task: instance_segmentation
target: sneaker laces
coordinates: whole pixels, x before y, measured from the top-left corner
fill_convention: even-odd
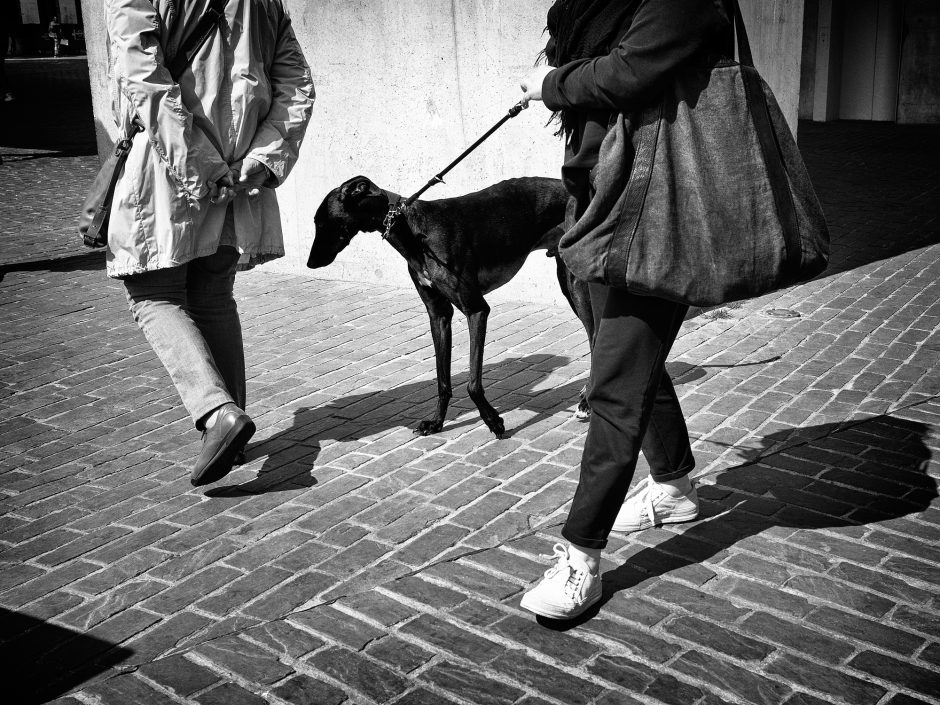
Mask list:
[[[576,599],[579,591],[586,578],[587,571],[576,567],[571,564],[567,546],[557,542],[553,547],[553,554],[541,554],[539,558],[555,560],[555,564],[543,573],[546,579],[550,579],[561,573],[565,568],[568,572],[564,587],[565,595],[572,599]]]
[[[650,523],[655,526],[656,524],[656,514],[654,504],[655,500],[668,499],[678,500],[660,487],[658,483],[654,482],[651,476],[647,476],[644,480],[637,494],[641,501],[643,502],[647,517]]]

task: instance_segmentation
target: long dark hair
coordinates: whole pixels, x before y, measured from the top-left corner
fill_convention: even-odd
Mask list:
[[[602,56],[607,53],[625,32],[641,0],[557,0],[548,11],[547,20],[548,41],[538,60],[545,59],[550,66],[559,67],[573,60]],[[553,114],[550,122],[560,121],[559,135],[570,133],[573,123],[572,119],[561,111]]]
[[[557,67],[576,59],[591,58],[607,53],[626,28],[641,0],[557,0],[548,11],[547,22],[549,37],[544,53],[549,65]]]

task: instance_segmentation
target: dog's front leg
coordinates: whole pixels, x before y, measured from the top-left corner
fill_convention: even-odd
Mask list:
[[[476,405],[480,413],[482,419],[497,438],[503,438],[505,431],[503,420],[485,397],[482,380],[483,355],[489,306],[484,301],[481,308],[467,315],[469,328],[470,350],[469,355],[470,359],[469,378],[467,389],[469,395]]]
[[[428,311],[431,332],[435,353],[438,388],[438,397],[437,414],[420,422],[415,430],[415,434],[426,435],[438,432],[442,429],[452,394],[451,378],[452,322],[454,307],[448,300],[433,288],[422,285],[409,268],[416,287]]]

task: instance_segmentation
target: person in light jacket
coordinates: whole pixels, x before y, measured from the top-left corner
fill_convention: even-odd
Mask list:
[[[203,431],[203,446],[190,475],[195,486],[222,479],[239,459],[256,426],[245,412],[245,362],[241,327],[233,292],[235,271],[284,255],[280,216],[274,189],[286,179],[295,163],[311,112],[315,88],[282,0],[226,0],[218,25],[176,82],[167,68],[183,40],[212,4],[209,0],[106,0],[113,107],[118,129],[124,134],[133,119],[141,125],[115,193],[109,227],[107,274],[124,282],[132,314],[169,374],[197,429]]]
[[[699,503],[690,475],[694,462],[685,421],[665,363],[689,306],[591,283],[590,290],[596,330],[592,354],[589,400],[592,412],[581,463],[579,483],[561,535],[568,541],[555,547],[556,563],[523,598],[520,606],[546,618],[563,619],[578,617],[603,596],[598,561],[611,531],[630,532],[665,523],[689,521],[698,517]],[[592,170],[597,166],[600,146],[616,114],[639,111],[657,100],[666,80],[688,62],[734,56],[734,33],[726,0],[557,0],[548,12],[549,40],[545,52],[549,65],[536,67],[521,81],[525,101],[542,100],[547,108],[559,112],[566,141],[562,178],[574,201],[568,215],[579,217],[590,203]],[[626,498],[641,449],[651,467],[650,479],[635,496]]]

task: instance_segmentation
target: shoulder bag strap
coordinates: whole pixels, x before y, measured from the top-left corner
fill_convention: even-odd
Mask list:
[[[733,12],[739,62],[742,67],[741,74],[749,109],[756,131],[772,191],[785,242],[786,256],[784,279],[796,281],[802,261],[802,250],[798,219],[790,190],[789,181],[770,118],[760,76],[754,67],[752,54],[738,0],[729,0]]]
[[[105,231],[110,212],[114,192],[132,145],[132,140],[137,133],[143,131],[144,127],[138,116],[135,114],[124,135],[115,145],[114,151],[100,171],[92,190],[92,194],[99,194],[104,186],[104,196],[94,200],[94,207],[86,209],[93,213],[90,224],[83,235],[86,246],[100,247],[104,244],[100,234]],[[207,41],[222,19],[222,12],[228,0],[210,0],[209,6],[205,14],[199,18],[191,33],[184,38],[177,53],[167,65],[174,82],[191,63],[201,47]]]
[[[190,34],[182,41],[176,54],[167,66],[175,82],[185,69],[189,66],[200,49],[220,23],[227,0],[210,0],[207,10],[199,19]]]

